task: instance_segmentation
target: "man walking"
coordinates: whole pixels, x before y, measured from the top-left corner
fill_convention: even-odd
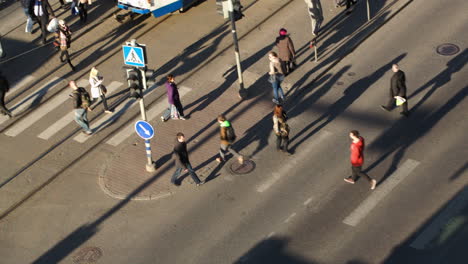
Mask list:
[[[323,14],[321,5],[320,0],[304,0],[308,8],[308,11],[311,18],[312,34],[314,38],[317,36],[320,29],[321,24],[323,21]]]
[[[406,81],[404,72],[400,70],[398,64],[392,64],[392,70],[394,73],[391,79],[390,96],[389,100],[386,106],[381,104],[381,108],[386,111],[392,111],[397,101],[404,101],[402,104],[403,111],[399,113],[406,117],[409,115],[407,98],[406,95]]]
[[[371,186],[371,190],[375,189],[377,182],[376,180],[372,178],[362,171],[362,166],[364,162],[364,153],[363,155],[365,145],[364,138],[360,136],[358,130],[352,130],[348,136],[353,140],[350,147],[351,153],[350,157],[352,168],[351,166],[352,172],[352,176],[351,176],[343,180],[349,183],[354,184],[358,176],[361,177],[365,177],[369,182]]]
[[[82,132],[88,135],[92,135],[92,131],[89,126],[89,122],[87,118],[87,111],[92,109],[89,108],[90,102],[90,97],[87,91],[82,87],[77,87],[75,81],[70,81],[69,86],[74,90],[69,96],[73,98],[75,114],[75,119],[76,123],[82,127],[84,131]]]
[[[175,160],[176,166],[176,170],[173,175],[171,179],[171,183],[177,186],[181,185],[177,180],[183,169],[186,173],[188,171],[193,180],[197,186],[204,184],[198,177],[192,167],[189,160],[186,143],[185,141],[185,137],[183,133],[179,132],[176,136],[176,142],[174,148]]]
[[[240,164],[243,164],[244,160],[243,156],[234,150],[231,146],[235,139],[236,138],[234,130],[230,122],[226,120],[225,116],[221,114],[222,115],[219,115],[217,119],[219,124],[220,124],[220,149],[219,151],[220,157],[216,159],[217,161],[221,163],[226,161],[225,156],[225,152],[229,152],[237,158]]]
[[[3,76],[1,72],[0,73],[0,112],[4,115],[8,115],[9,118],[12,118],[12,115],[10,111],[6,108],[4,100],[6,94],[9,90],[9,83],[7,79]]]
[[[36,17],[38,22],[40,26],[41,31],[42,43],[44,44],[46,43],[47,35],[47,25],[49,22],[49,12],[54,17],[56,16],[55,15],[48,1],[49,0],[31,0],[30,2],[29,11],[30,15]]]

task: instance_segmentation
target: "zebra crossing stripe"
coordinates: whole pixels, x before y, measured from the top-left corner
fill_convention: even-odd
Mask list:
[[[38,135],[39,138],[46,140],[53,136],[54,135],[59,131],[71,123],[74,119],[74,109],[66,114],[61,118]],[[119,88],[122,84],[123,83],[115,81],[108,85],[107,87],[108,91],[107,93],[109,94],[113,92]],[[78,83],[79,88],[86,85],[80,85],[80,83]]]
[[[31,126],[50,112],[59,106],[63,104],[63,102],[67,100],[72,89],[65,89],[56,96],[39,107],[29,115],[17,122],[5,132],[5,134],[12,137],[16,136]],[[79,85],[85,82],[81,80],[76,83]]]
[[[60,82],[64,81],[64,79],[56,77],[53,77],[52,80],[35,90],[32,94],[28,96],[23,100],[21,102],[10,108],[10,110],[14,115],[20,113],[25,110],[29,108],[33,105],[39,103],[44,96],[49,92],[57,87]],[[8,117],[4,116],[0,116],[0,124],[2,124],[8,120]]]
[[[113,146],[117,146],[126,139],[130,136],[135,133],[134,130],[134,123],[139,120],[141,118],[137,118],[131,123],[125,127],[119,132],[107,141],[106,143]],[[166,100],[162,100],[152,107],[147,113],[147,119],[150,121],[159,116],[168,106],[168,104]],[[180,88],[179,86],[179,92],[180,98],[181,98],[189,92],[192,90],[190,88],[181,86]]]

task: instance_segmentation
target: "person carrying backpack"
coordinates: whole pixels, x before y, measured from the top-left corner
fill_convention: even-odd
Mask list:
[[[278,151],[282,151],[284,153],[288,155],[292,155],[291,154],[288,150],[289,139],[289,135],[290,129],[288,124],[287,123],[287,118],[286,114],[281,105],[276,105],[274,109],[273,118],[273,128],[275,133],[277,137],[276,142],[276,147]]]
[[[88,135],[92,135],[92,131],[89,126],[89,122],[87,116],[87,111],[89,110],[91,111],[90,106],[89,108],[91,102],[89,94],[83,87],[78,87],[74,81],[70,81],[69,86],[74,90],[70,95],[74,102],[75,118],[76,123],[82,127],[84,131],[82,132]]]
[[[215,160],[219,162],[224,162],[226,161],[225,156],[225,152],[229,152],[238,159],[239,164],[243,164],[244,160],[244,157],[234,150],[231,146],[235,140],[236,136],[233,128],[231,124],[226,118],[223,114],[219,115],[217,119],[219,124],[220,124],[220,147],[219,154],[220,152],[220,157]]]

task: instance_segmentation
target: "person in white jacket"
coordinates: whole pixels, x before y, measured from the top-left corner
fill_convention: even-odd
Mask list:
[[[98,73],[99,73],[97,69],[93,67],[90,72],[89,82],[91,87],[91,93],[92,103],[97,102],[98,99],[101,98],[104,107],[105,113],[112,113],[113,111],[108,108],[106,97],[105,95],[107,91],[105,87],[102,83],[103,81],[103,77],[99,76]]]

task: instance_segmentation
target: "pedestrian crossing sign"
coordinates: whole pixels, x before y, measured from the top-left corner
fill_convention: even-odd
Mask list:
[[[124,63],[127,65],[139,67],[144,67],[145,65],[145,59],[144,50],[142,47],[138,47],[130,46],[122,45],[123,51]]]

